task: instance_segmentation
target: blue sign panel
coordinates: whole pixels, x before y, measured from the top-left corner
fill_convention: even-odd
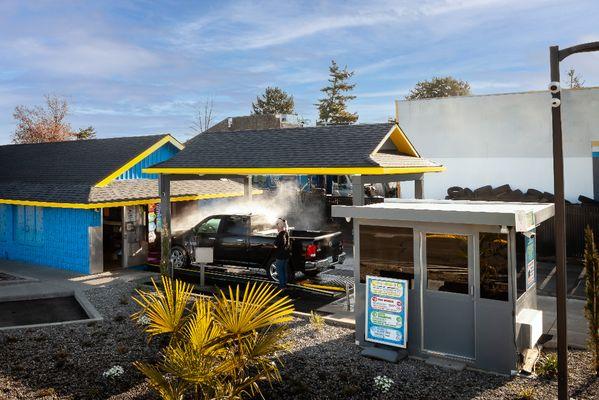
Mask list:
[[[526,273],[526,290],[531,289],[536,283],[536,240],[534,235],[530,236],[532,237],[526,236],[525,239],[525,251]],[[534,233],[534,230],[531,232]]]
[[[393,346],[397,347],[406,348],[407,342],[407,327],[408,287],[408,281],[404,280],[370,276],[366,276],[366,321],[365,340],[371,342]]]

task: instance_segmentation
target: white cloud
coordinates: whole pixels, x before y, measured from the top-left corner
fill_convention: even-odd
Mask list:
[[[18,61],[24,68],[29,69],[43,70],[64,75],[74,74],[100,77],[104,75],[123,74],[130,74],[137,71],[157,66],[161,63],[158,56],[145,49],[120,41],[115,41],[101,38],[85,37],[71,37],[68,41],[47,41],[30,37],[20,38],[3,47],[12,54],[12,61]]]

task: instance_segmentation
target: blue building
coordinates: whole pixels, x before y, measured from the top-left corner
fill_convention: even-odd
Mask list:
[[[142,173],[143,168],[169,159],[182,149],[183,145],[170,135],[147,136],[0,146],[0,259],[16,260],[84,273],[95,273],[112,269],[144,264],[153,258],[159,259],[159,234],[161,221],[159,203],[157,175]],[[180,215],[197,209],[201,200],[244,195],[242,184],[227,180],[172,182],[173,219]]]

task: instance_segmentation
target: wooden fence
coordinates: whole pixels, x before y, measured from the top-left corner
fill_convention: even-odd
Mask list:
[[[599,206],[584,204],[566,204],[566,251],[568,257],[582,258],[584,251],[584,230],[587,225],[591,227],[595,233],[595,237],[599,239]],[[554,227],[554,218],[551,219],[542,223],[537,229],[537,254],[540,256],[555,256]]]

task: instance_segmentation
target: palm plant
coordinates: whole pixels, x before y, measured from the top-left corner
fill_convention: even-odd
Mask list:
[[[139,296],[133,298],[142,308],[131,317],[136,320],[145,314],[151,322],[144,328],[150,340],[156,337],[165,337],[169,340],[160,353],[158,362],[154,364],[135,362],[135,366],[143,373],[154,390],[165,400],[178,400],[188,396],[198,399],[240,399],[261,394],[259,383],[281,381],[277,353],[284,350],[288,322],[292,319],[293,306],[289,298],[279,296],[280,292],[268,283],[247,284],[244,290],[229,287],[227,295],[222,291],[213,299],[202,297],[192,299],[192,285],[162,276],[162,289],[153,280],[154,292],[137,291]]]

